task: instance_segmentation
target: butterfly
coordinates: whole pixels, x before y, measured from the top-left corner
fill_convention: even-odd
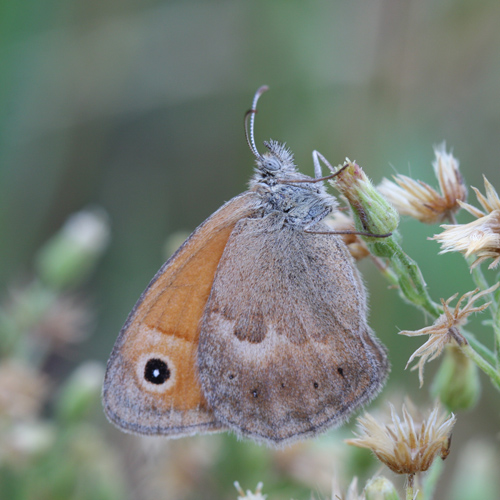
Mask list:
[[[256,148],[253,132],[257,101],[267,87],[260,87],[245,120],[247,142],[256,159],[256,168],[248,190],[227,202],[196,229],[157,273],[137,302],[120,333],[108,362],[103,389],[103,401],[105,412],[110,421],[126,432],[174,437],[229,430],[241,436],[273,446],[281,446],[311,436],[342,423],[358,408],[372,399],[383,386],[389,367],[385,349],[372,333],[367,323],[367,302],[363,283],[348,250],[339,235],[331,232],[324,220],[337,205],[335,198],[326,192],[319,162],[315,161],[315,179],[298,172],[291,153],[284,144],[272,140],[264,143],[268,151],[261,155]]]

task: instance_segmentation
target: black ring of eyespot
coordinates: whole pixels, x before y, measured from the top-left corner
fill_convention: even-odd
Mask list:
[[[166,362],[160,359],[156,358],[152,358],[147,361],[144,370],[144,376],[145,380],[153,384],[157,385],[161,385],[165,383],[170,377],[171,373],[169,368]]]

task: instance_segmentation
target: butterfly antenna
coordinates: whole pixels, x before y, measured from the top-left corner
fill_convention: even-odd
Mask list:
[[[245,134],[248,146],[256,158],[259,159],[262,157],[258,151],[255,144],[254,133],[254,129],[255,115],[257,112],[257,103],[261,95],[268,90],[269,90],[269,86],[264,85],[259,88],[255,94],[253,100],[251,109],[246,112],[244,121],[245,129]]]

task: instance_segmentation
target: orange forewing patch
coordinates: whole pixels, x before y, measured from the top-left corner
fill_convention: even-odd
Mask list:
[[[217,267],[231,232],[238,221],[255,213],[257,200],[254,194],[247,192],[229,201],[201,225],[162,268],[153,279],[137,303],[120,334],[110,360],[109,371],[114,362],[126,367],[126,383],[134,382],[144,394],[148,411],[159,413],[173,413],[199,411],[211,413],[201,390],[196,363],[200,321],[211,289]],[[143,360],[156,356],[167,361],[170,371],[168,383],[158,388],[144,381]],[[114,399],[112,392],[121,390],[114,387],[124,382],[117,380],[106,380],[104,394],[105,406],[109,417],[124,428],[127,417],[118,416],[122,408],[114,408],[113,401],[127,399],[120,396]],[[206,422],[207,417],[201,419]]]

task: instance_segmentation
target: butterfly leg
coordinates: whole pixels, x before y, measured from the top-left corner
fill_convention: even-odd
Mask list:
[[[324,163],[323,164],[327,166],[332,173],[335,173],[335,169],[329,162],[321,153],[316,150],[315,149],[312,153],[314,167],[315,173],[315,178],[317,179],[322,178],[322,170],[321,166],[320,161]]]
[[[331,209],[329,207],[326,209],[305,225],[303,226],[304,228],[304,232],[309,233],[315,233],[317,232],[310,229],[323,220],[331,213]],[[336,234],[338,233],[334,233],[332,234]]]

